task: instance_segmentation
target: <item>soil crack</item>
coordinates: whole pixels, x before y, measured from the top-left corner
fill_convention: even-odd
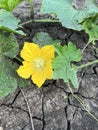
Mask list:
[[[42,130],[44,130],[45,126],[46,122],[45,124],[45,118],[44,105],[44,100],[45,96],[42,88],[42,95],[43,93],[42,102],[42,116],[43,114],[42,119]]]
[[[8,107],[12,106],[18,97],[19,93],[20,95],[20,90],[17,90],[17,92],[13,98],[11,102],[6,103],[6,98],[4,99],[0,105],[0,106],[4,105]],[[9,97],[10,99],[10,94]]]

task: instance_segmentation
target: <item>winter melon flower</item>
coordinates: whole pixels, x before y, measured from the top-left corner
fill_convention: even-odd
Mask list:
[[[18,75],[22,77],[23,78],[27,79],[27,78],[31,77],[31,80],[40,88],[47,78],[48,79],[52,79],[52,72],[53,74],[52,67],[52,63],[51,65],[52,60],[54,57],[54,49],[53,45],[47,45],[41,48],[36,44],[35,43],[31,43],[25,42],[24,45],[23,49],[20,54],[24,61],[23,60],[23,65],[20,66],[17,71]]]

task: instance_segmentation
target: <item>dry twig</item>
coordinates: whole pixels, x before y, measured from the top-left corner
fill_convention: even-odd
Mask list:
[[[19,87],[19,89],[20,89],[26,103],[28,109],[31,122],[31,124],[32,130],[34,130],[34,125],[31,112],[29,104],[25,95],[22,89]]]

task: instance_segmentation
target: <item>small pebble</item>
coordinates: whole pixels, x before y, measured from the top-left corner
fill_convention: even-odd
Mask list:
[[[0,130],[3,130],[2,126],[1,128],[0,126]]]
[[[82,10],[85,4],[85,0],[73,0],[72,2],[72,6],[76,9],[78,10]]]

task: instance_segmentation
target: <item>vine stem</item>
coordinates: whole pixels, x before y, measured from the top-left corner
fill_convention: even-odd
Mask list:
[[[18,25],[23,26],[25,25],[33,22],[34,23],[59,23],[61,21],[57,20],[46,19],[34,20],[34,22],[31,18],[31,20],[27,21]]]
[[[59,23],[61,21],[57,20],[45,19],[35,20],[34,17],[34,0],[28,0],[30,4],[30,13],[31,19],[30,20],[20,24],[18,25],[23,26],[25,25],[33,22],[36,23],[36,22],[41,23],[39,22],[44,23],[49,23],[47,22],[52,23],[50,22],[54,23],[53,22],[57,23],[55,22]]]
[[[34,0],[29,0],[30,6],[30,15],[32,19],[33,22],[34,20]]]
[[[24,26],[24,25],[32,23],[34,21],[31,19],[23,23],[20,23],[19,26]]]
[[[98,63],[98,60],[97,60],[90,62],[86,64],[84,64],[80,66],[76,66],[76,69],[81,69],[94,64],[97,63]]]
[[[34,130],[34,125],[31,112],[29,104],[25,95],[22,89],[19,87],[20,90],[23,96],[26,103],[28,109],[31,122],[31,124],[32,130]]]
[[[41,19],[39,20],[35,20],[35,22],[42,22],[42,23],[46,22],[47,23],[49,22],[52,23],[50,22],[55,23],[60,23],[60,21],[58,20],[46,19]]]
[[[20,58],[16,57],[15,58],[15,59],[22,63],[22,60]]]
[[[83,54],[85,50],[90,43],[89,41],[84,47],[82,50],[82,54]]]
[[[68,81],[68,84],[67,84],[70,91],[72,95],[80,104],[89,115],[98,122],[98,119],[86,108],[85,104],[81,98],[74,94],[71,87],[70,88],[70,83]]]

